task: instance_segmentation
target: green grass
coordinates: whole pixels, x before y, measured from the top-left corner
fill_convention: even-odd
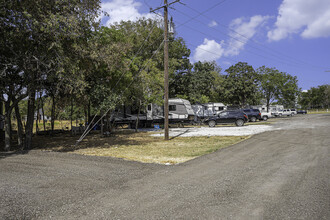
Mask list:
[[[330,110],[326,111],[328,110],[308,110],[308,114],[329,114],[330,112]]]
[[[45,136],[39,136],[35,138],[34,142],[39,149],[45,149],[55,151],[69,152],[78,154],[98,156],[105,156],[121,158],[127,160],[138,161],[146,163],[155,163],[164,164],[168,163],[173,164],[181,163],[203,155],[208,154],[237,143],[249,138],[249,136],[230,136],[222,137],[218,136],[210,137],[179,137],[166,141],[161,137],[156,137],[150,136],[150,132],[141,132],[137,133],[131,132],[124,132],[120,131],[111,137],[102,137],[98,134],[88,135],[78,146],[74,146],[75,142],[78,138],[70,136],[71,135],[53,137]]]

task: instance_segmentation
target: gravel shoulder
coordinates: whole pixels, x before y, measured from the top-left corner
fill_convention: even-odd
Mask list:
[[[175,137],[182,136],[180,137],[202,136],[248,136],[268,131],[277,129],[272,126],[268,125],[259,125],[256,123],[255,125],[251,125],[239,127],[234,126],[222,127],[204,127],[182,128],[171,128],[170,131],[170,137]],[[159,132],[159,133],[151,135],[154,136],[164,136],[163,132]]]
[[[330,159],[329,155],[330,141],[329,133],[330,127],[330,115],[307,115],[280,120],[272,126],[275,130],[263,132],[238,144],[175,166],[166,166],[125,161],[112,158],[86,156],[62,153],[31,151],[24,154],[0,154],[0,219],[7,219],[201,219],[330,219]]]

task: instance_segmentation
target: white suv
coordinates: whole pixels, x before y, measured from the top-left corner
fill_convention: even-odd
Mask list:
[[[278,116],[281,116],[279,117],[284,116],[291,116],[295,113],[292,113],[290,109],[284,109],[283,111],[279,111]]]
[[[294,115],[298,114],[297,113],[297,110],[295,109],[291,109],[291,113]]]

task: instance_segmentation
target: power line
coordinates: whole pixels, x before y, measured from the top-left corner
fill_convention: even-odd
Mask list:
[[[209,37],[215,39],[219,41],[223,41],[222,40],[212,35],[208,34],[206,34],[206,33],[199,30],[186,25],[184,25],[185,27],[190,29],[194,31]],[[254,52],[246,49],[242,52],[246,52],[245,51],[255,55],[263,58],[268,60],[273,58],[271,58],[267,57]],[[294,66],[293,64],[284,62],[285,61],[278,60],[278,62],[280,62],[284,64]],[[234,48],[240,49],[239,47],[232,45],[231,45],[226,42],[222,42],[225,44],[229,46],[236,47]],[[223,56],[227,58],[229,57]]]
[[[206,33],[191,27],[183,23],[179,25],[176,27],[183,26],[184,26],[192,30],[202,34],[209,37],[222,41],[222,40],[217,37],[212,36],[214,35],[206,34]],[[255,55],[261,57],[265,59],[274,59],[263,55],[261,55],[252,51],[246,49],[242,52],[246,52],[245,51]],[[204,25],[208,26],[208,24],[206,24],[200,21],[195,17],[191,17],[185,13],[179,10],[175,10],[182,14],[186,16],[191,18],[191,20],[195,20]],[[247,43],[222,32],[217,29],[214,30],[216,30],[222,34],[227,36],[241,43],[245,44]],[[276,55],[277,61],[287,65],[295,66],[293,65],[295,64],[284,62],[288,60],[282,61],[285,60],[281,57],[277,57]],[[227,45],[235,48],[239,50],[241,50],[242,49],[234,45],[232,45],[226,42],[222,42]],[[257,48],[250,45],[247,45],[255,49],[260,50],[262,49],[258,48]],[[298,65],[297,63],[296,66]],[[272,55],[271,53],[270,55]],[[283,60],[280,60],[281,59]]]
[[[219,2],[214,5],[213,5],[199,14],[199,15],[184,22],[178,26],[176,27],[182,26],[180,25],[184,25],[186,24],[192,20],[193,20],[198,17],[213,9],[222,4],[227,0],[222,0],[224,1]],[[182,4],[185,5],[187,4]]]
[[[246,39],[248,41],[243,43],[245,43],[249,46],[253,48],[261,50],[262,49],[253,47],[247,43],[250,41],[267,49],[273,53],[273,57],[274,56],[281,58],[284,56],[290,59],[298,64],[302,64],[311,66],[315,68],[322,68],[324,67],[316,66],[314,65],[298,59],[296,58],[291,57],[285,54],[274,49],[270,48],[265,45],[261,44],[261,43],[249,38],[233,29],[223,24],[222,24],[217,20],[211,18],[207,16],[193,8],[188,5],[184,5],[188,8],[198,13],[198,16],[202,15],[204,17],[208,19],[216,21],[220,26],[224,27],[229,30],[242,37]],[[226,35],[239,41],[241,42],[243,42],[231,36],[226,34]],[[213,27],[210,27],[216,30],[218,30]],[[276,54],[280,54],[280,56],[278,55]]]

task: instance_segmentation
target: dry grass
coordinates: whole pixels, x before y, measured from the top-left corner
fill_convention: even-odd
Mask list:
[[[57,130],[71,130],[71,124],[70,120],[55,120],[54,125],[54,129]],[[43,119],[38,122],[38,127],[39,131],[44,131]],[[50,131],[51,129],[51,123],[49,120],[45,122],[46,131]],[[12,128],[13,130],[17,130],[17,122],[16,120],[12,120]],[[80,123],[85,123],[82,121],[76,121],[74,120],[72,124],[74,126],[79,126]],[[34,123],[33,128],[34,128],[33,132],[36,133],[35,128],[36,130],[36,121],[34,121]]]
[[[308,114],[329,114],[330,112],[329,110],[308,110]]]
[[[146,163],[175,164],[184,162],[206,154],[211,153],[219,149],[232,145],[248,138],[247,136],[237,137],[187,137],[179,137],[166,141],[163,138],[150,136],[151,132],[143,132],[135,133],[131,131],[117,131],[114,136],[108,137],[102,137],[98,134],[92,134],[88,136],[77,146],[74,145],[79,137],[73,137],[68,134],[60,135],[52,137],[46,136],[39,136],[34,139],[34,144],[37,148],[55,151],[65,152],[69,152],[86,155],[107,156],[121,158],[128,160],[138,161]]]

